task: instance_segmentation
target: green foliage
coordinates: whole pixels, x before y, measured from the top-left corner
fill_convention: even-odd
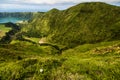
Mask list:
[[[38,80],[49,79],[50,77],[50,73],[54,67],[55,68],[56,68],[62,64],[63,60],[55,59],[48,56],[50,55],[47,55],[51,52],[46,51],[46,48],[44,47],[38,46],[40,45],[33,44],[26,42],[17,41],[17,43],[8,44],[4,44],[0,45],[0,79],[2,80],[19,79],[27,79],[27,78],[35,80],[37,79]],[[44,72],[41,73],[40,70],[41,68],[44,69]],[[43,55],[44,57],[44,58],[42,57]]]
[[[42,37],[47,36],[47,38],[51,43],[55,43],[65,45],[69,47],[73,47],[84,43],[94,43],[103,41],[107,41],[115,39],[120,39],[119,34],[120,29],[119,25],[120,21],[120,7],[110,5],[105,3],[99,2],[93,2],[89,3],[82,3],[65,10],[61,11],[57,10],[58,9],[53,9],[43,14],[37,14],[42,16],[38,17],[36,17],[25,27],[27,31],[26,32],[27,35],[34,37]]]
[[[119,34],[120,28],[120,7],[118,7],[98,2],[94,2],[90,3],[83,3],[72,7],[66,10],[62,11],[56,10],[58,9],[53,9],[45,13],[33,13],[35,14],[33,20],[31,20],[29,24],[25,24],[20,32],[13,35],[14,36],[22,35],[23,37],[28,39],[28,41],[13,40],[12,40],[11,44],[0,44],[0,80],[117,80],[119,79],[120,71],[120,42],[119,38],[120,32]],[[35,44],[31,43],[32,41],[37,43],[40,37],[48,37],[44,39],[48,39],[51,43],[49,43],[43,44],[47,46],[40,46],[39,44]],[[56,54],[59,52],[54,48],[60,48],[60,50],[63,50],[61,54],[61,55]],[[34,37],[39,37],[39,38],[33,38]],[[100,42],[101,43],[96,43],[96,42]],[[31,41],[30,43],[29,40]],[[110,41],[113,40],[115,41]],[[82,44],[85,43],[87,44]],[[55,47],[50,47],[53,46]]]
[[[0,43],[5,44],[5,43],[9,43],[13,40],[12,39],[16,37],[15,34],[16,36],[16,32],[17,34],[20,30],[20,27],[17,25],[10,22],[9,23],[5,23],[6,28],[7,27],[11,27],[12,29],[8,32],[7,32],[5,36],[4,35],[0,41]],[[18,35],[17,37],[19,37]]]
[[[120,59],[119,61],[120,55],[120,41],[104,42],[99,43],[95,44],[87,44],[81,45],[72,49],[69,49],[63,52],[62,55],[60,55],[48,54],[51,52],[45,52],[47,51],[51,48],[49,47],[43,47],[26,42],[21,42],[21,41],[14,44],[12,44],[0,45],[0,79],[3,80],[28,80],[26,79],[35,80],[70,80],[68,79],[75,80],[104,80],[102,79],[111,80],[117,80],[119,79],[120,71]],[[111,52],[110,50],[112,49],[113,51]],[[39,71],[42,69],[44,71]],[[97,51],[98,49],[99,51],[99,52]]]
[[[52,74],[50,74],[53,68],[56,68],[60,66],[62,61],[56,60],[51,60],[53,59],[42,61],[41,62],[39,58],[35,59],[27,59],[20,61],[15,62],[13,63],[9,63],[5,65],[7,66],[3,65],[5,66],[0,68],[0,73],[1,77],[0,79],[2,80],[6,79],[4,80],[8,79],[6,80],[13,79],[23,79],[21,80],[25,79],[38,80],[47,80],[45,79],[49,80],[50,79],[50,75]],[[40,71],[41,68],[45,71],[41,73]],[[5,74],[6,72],[6,76]]]
[[[47,22],[46,20],[42,21],[39,22],[41,23],[33,24],[34,23],[35,23],[38,17],[39,18],[43,18],[41,17],[45,14],[41,12],[37,12],[39,13],[33,13],[33,17],[32,18],[29,22],[29,25],[27,24],[23,26],[22,31],[24,34],[25,35],[29,37],[42,37],[46,35],[47,33],[46,32],[48,29],[47,28],[42,25],[42,23],[45,24],[46,27],[47,25],[46,26]],[[39,25],[43,26],[42,28],[37,26]]]

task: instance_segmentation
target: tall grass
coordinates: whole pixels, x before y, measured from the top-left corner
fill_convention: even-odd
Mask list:
[[[37,45],[36,45],[29,43],[29,44],[25,42],[19,42],[14,44],[6,45],[1,45],[0,48],[0,79],[3,80],[17,80],[15,79],[22,80],[28,80],[26,79],[33,80],[119,80],[120,70],[120,59],[119,61],[120,55],[120,49],[118,49],[120,42],[120,41],[113,41],[109,42],[103,42],[95,44],[87,44],[81,45],[77,47],[70,49],[67,50],[62,53],[62,55],[58,55],[50,54],[51,50],[50,47],[44,47]],[[105,51],[102,53],[95,51],[97,49],[102,52],[104,50],[113,48],[113,52],[109,52],[104,53]],[[41,73],[40,69],[44,70]]]

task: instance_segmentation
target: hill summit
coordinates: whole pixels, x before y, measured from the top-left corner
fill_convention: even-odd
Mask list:
[[[116,39],[120,39],[120,18],[120,7],[111,5],[105,3],[99,2],[91,2],[89,3],[82,3],[62,11],[55,9],[53,9],[45,13],[41,14],[36,14],[39,16],[35,16],[27,26],[23,28],[23,32],[27,34],[24,34],[31,37],[47,37],[47,38],[49,42],[58,44],[65,45],[71,47],[86,43],[94,43],[104,41],[112,40]]]

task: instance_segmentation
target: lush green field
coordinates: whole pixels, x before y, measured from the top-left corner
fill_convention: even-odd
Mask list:
[[[3,80],[119,80],[120,70],[120,41],[113,41],[109,42],[103,42],[95,44],[86,44],[78,46],[72,49],[69,49],[65,51],[60,55],[56,53],[53,54],[53,49],[50,47],[40,46],[36,44],[32,44],[27,42],[18,42],[14,44],[4,45],[0,45],[0,79]],[[43,72],[40,72],[40,70],[43,70]]]
[[[58,9],[53,9],[47,12],[43,13],[35,13],[32,20],[25,24],[21,24],[17,25],[12,23],[6,23],[7,26],[11,26],[13,30],[9,30],[12,29],[4,26],[5,25],[0,25],[0,37],[4,36],[5,32],[9,31],[0,41],[0,80],[119,80],[120,78],[120,7],[110,5],[105,3],[99,2],[92,2],[90,3],[82,3],[62,11],[56,10]]]
[[[1,24],[0,25],[0,38],[6,35],[4,34],[10,30],[12,29],[9,27],[5,27],[5,25]]]

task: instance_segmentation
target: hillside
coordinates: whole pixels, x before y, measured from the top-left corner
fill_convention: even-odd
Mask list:
[[[32,44],[27,42],[18,41],[17,43],[7,44],[1,45],[0,43],[0,80],[104,80],[102,79],[109,80],[119,80],[120,70],[120,41],[104,42],[99,43],[95,44],[87,44],[81,45],[72,49],[71,49],[64,51],[62,55],[58,55],[53,53],[53,50],[49,47],[44,47],[37,45]]]
[[[115,6],[100,2],[93,2],[89,3],[82,3],[65,10],[61,11],[57,10],[58,9],[53,9],[47,12],[42,15],[35,17],[28,25],[28,26],[23,29],[23,32],[25,32],[27,36],[34,37],[47,37],[48,41],[52,43],[56,43],[61,45],[65,45],[69,47],[73,47],[84,43],[94,43],[103,41],[107,41],[116,39],[120,39],[119,35],[120,35],[119,30],[120,32],[120,7]]]
[[[53,9],[45,13],[38,12],[33,13],[32,18],[29,22],[24,24],[19,23],[15,24],[10,22],[8,23],[0,24],[0,76],[0,80],[119,80],[120,76],[120,36],[119,38],[120,32],[120,7],[113,6],[105,3],[97,2],[93,2],[89,3],[82,3],[65,10],[61,11],[57,9]]]

